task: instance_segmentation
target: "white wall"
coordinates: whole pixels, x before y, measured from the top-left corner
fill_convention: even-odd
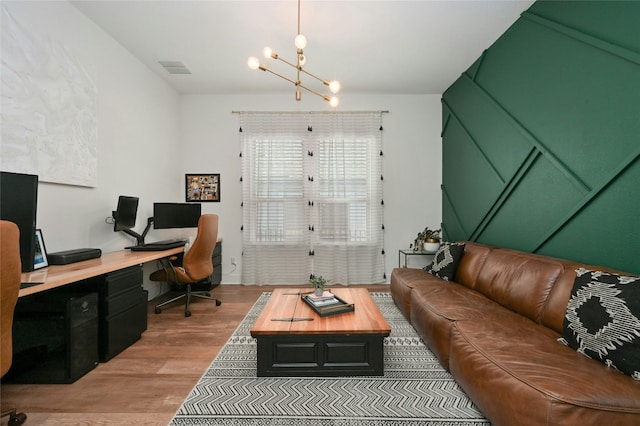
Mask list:
[[[2,5],[15,19],[40,37],[53,40],[65,46],[87,70],[98,90],[98,185],[92,188],[46,183],[39,183],[37,227],[42,229],[47,251],[51,252],[86,247],[102,248],[103,252],[116,250],[132,243],[132,239],[121,233],[113,233],[113,226],[105,223],[105,219],[116,208],[118,194],[141,197],[136,230],[141,232],[156,200],[177,201],[181,200],[184,175],[180,176],[181,150],[177,142],[179,138],[179,96],[173,89],[141,63],[119,44],[67,2],[18,2],[2,1]],[[158,285],[149,285],[151,297],[159,292]]]
[[[116,206],[119,194],[140,196],[137,232],[142,231],[154,201],[184,201],[184,173],[221,173],[221,203],[202,203],[203,212],[220,214],[220,234],[223,238],[223,283],[239,283],[241,262],[241,211],[238,118],[232,110],[279,111],[328,109],[323,102],[308,94],[301,103],[296,103],[292,95],[199,95],[180,96],[102,30],[66,2],[17,2],[3,1],[1,6],[30,28],[67,46],[86,67],[98,89],[98,186],[92,188],[40,183],[37,224],[43,231],[48,252],[85,247],[97,247],[106,252],[119,249],[132,242],[131,238],[114,231],[104,220]],[[349,95],[345,88],[341,110],[390,110],[383,117],[386,270],[388,278],[397,263],[398,249],[407,247],[424,226],[437,227],[441,220],[441,108],[439,95]],[[194,233],[186,230],[152,231],[150,237],[159,239]],[[165,289],[152,284],[146,285],[152,297]],[[230,262],[231,256],[237,259],[238,268],[234,270]],[[145,267],[146,276],[153,265]]]
[[[390,110],[383,118],[385,225],[385,241],[387,281],[398,260],[398,249],[408,247],[419,231],[426,226],[439,227],[441,220],[441,141],[440,137],[441,121],[440,95],[411,96],[404,95],[366,96],[350,94],[343,100],[341,110]],[[274,95],[190,95],[181,97],[181,148],[190,155],[181,163],[181,173],[221,173],[221,201],[217,203],[203,203],[203,212],[220,214],[220,233],[223,238],[223,283],[240,283],[241,257],[241,202],[238,118],[232,111],[270,111],[325,110],[325,103],[310,95],[299,105],[292,96]],[[230,262],[231,257],[238,259],[235,271]]]

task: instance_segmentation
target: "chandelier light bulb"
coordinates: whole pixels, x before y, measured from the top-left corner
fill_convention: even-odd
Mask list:
[[[335,80],[330,82],[329,87],[330,91],[335,94],[339,92],[341,88],[341,85],[339,81],[338,81]]]
[[[273,50],[269,47],[265,47],[263,50],[263,56],[266,58],[271,58],[273,54]]]
[[[298,34],[295,38],[294,43],[297,49],[301,50],[305,48],[307,44],[307,40],[305,36],[301,34]]]
[[[256,70],[259,68],[260,64],[260,63],[257,57],[253,56],[252,56],[248,58],[248,67],[252,70]]]
[[[334,96],[335,97],[331,97],[329,102],[332,107],[337,107],[339,104],[339,98]]]

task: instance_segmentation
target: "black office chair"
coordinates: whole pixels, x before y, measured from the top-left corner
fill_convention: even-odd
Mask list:
[[[160,260],[163,268],[150,274],[150,281],[168,282],[185,293],[155,306],[155,313],[158,314],[162,311],[162,307],[175,301],[185,298],[185,317],[192,316],[189,308],[192,296],[216,301],[216,306],[221,306],[221,301],[208,293],[212,288],[211,277],[213,270],[212,256],[217,240],[219,217],[214,214],[206,214],[201,216],[198,222],[198,232],[195,240],[183,258],[181,267],[174,266],[172,262],[175,258]]]
[[[5,375],[11,367],[13,356],[12,337],[13,318],[21,282],[21,265],[19,245],[19,231],[17,225],[8,221],[0,221],[0,303],[1,339],[0,368],[1,376]],[[28,417],[23,413],[18,413],[14,407],[9,409],[2,409],[0,418],[9,416],[9,426],[22,425]]]

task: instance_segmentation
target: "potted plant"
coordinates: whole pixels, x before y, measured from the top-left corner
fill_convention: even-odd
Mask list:
[[[320,275],[313,275],[313,273],[310,277],[309,281],[310,285],[314,288],[315,293],[317,296],[321,296],[323,294],[325,286],[327,282],[327,280]]]
[[[441,238],[440,235],[441,229],[432,230],[426,227],[423,231],[419,232],[417,237],[414,243],[414,250],[423,250],[429,252],[436,252],[440,245]]]

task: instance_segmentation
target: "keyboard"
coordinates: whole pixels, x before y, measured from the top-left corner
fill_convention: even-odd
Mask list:
[[[163,240],[134,246],[126,247],[132,251],[160,251],[183,246],[186,244],[187,240],[181,239],[173,239],[169,240]]]

